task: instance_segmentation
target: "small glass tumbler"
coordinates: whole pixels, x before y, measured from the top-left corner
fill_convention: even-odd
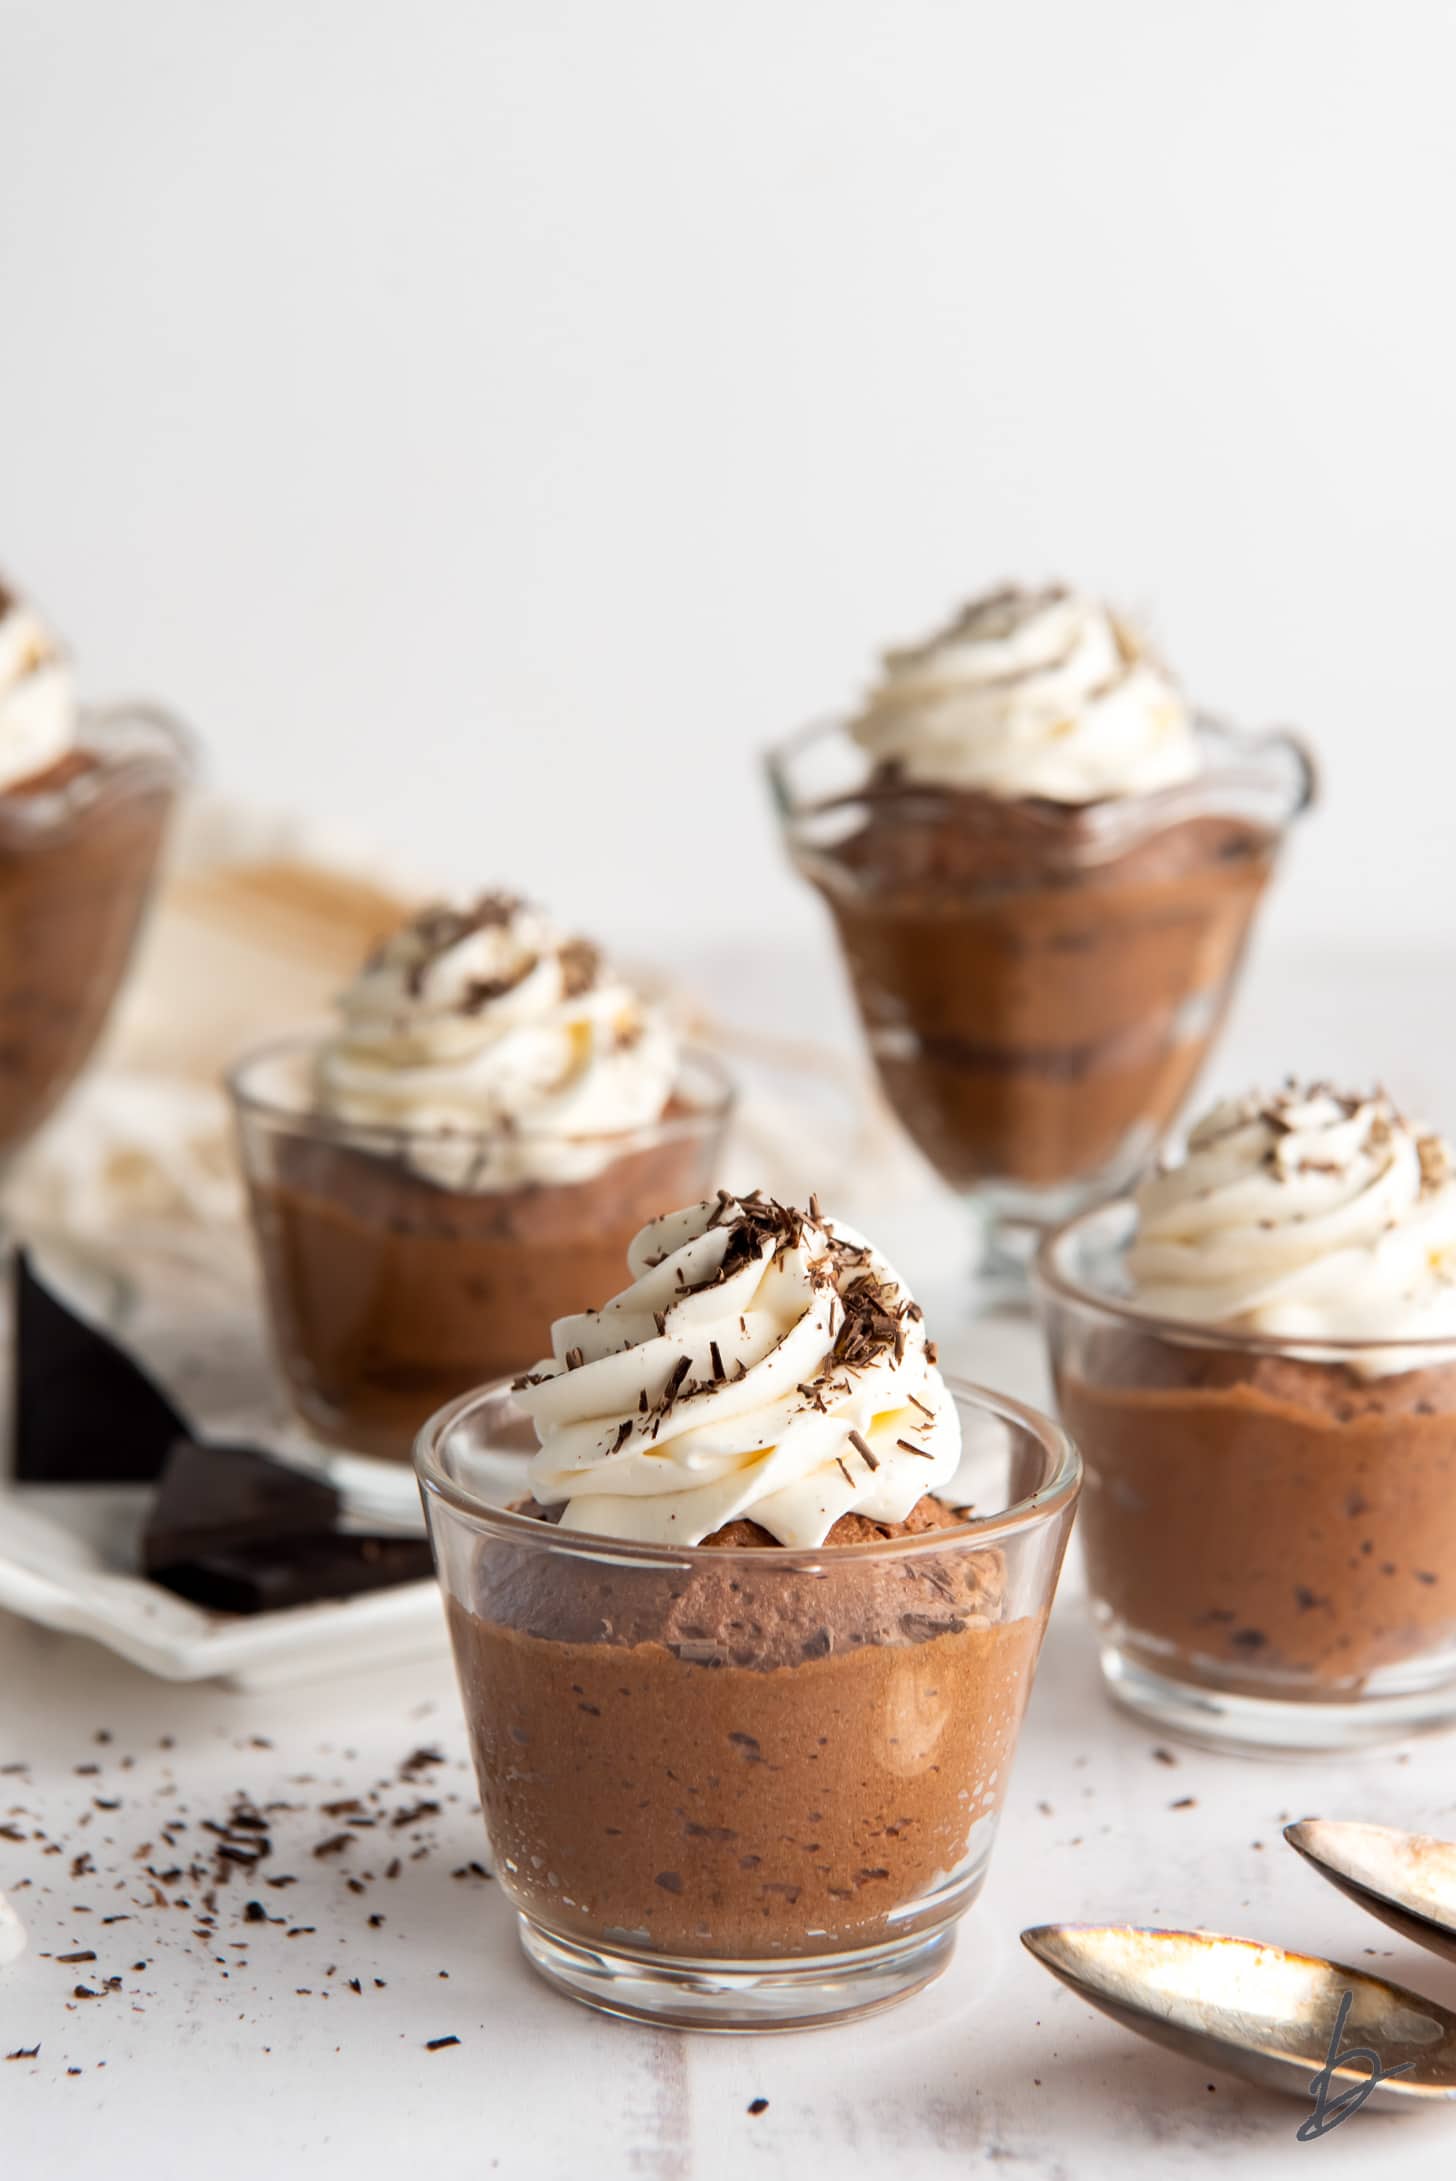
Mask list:
[[[172,719],[146,706],[119,706],[82,712],[76,749],[49,771],[0,795],[0,1168],[11,1161],[54,1109],[84,1067],[104,1030],[131,960],[155,880],[173,804],[191,769],[191,741]]]
[[[961,1523],[889,1542],[803,1550],[656,1547],[573,1532],[510,1509],[534,1435],[506,1387],[494,1387],[446,1408],[421,1434],[417,1462],[498,1880],[517,1915],[525,1953],[548,1980],[587,2005],[636,2019],[710,2030],[801,2028],[871,2012],[916,1991],[948,1964],[958,1920],[979,1893],[1077,1497],[1081,1467],[1071,1441],[1050,1419],[994,1394],[957,1386],[966,1462],[946,1500],[976,1507]]]
[[[769,755],[769,778],[790,855],[829,905],[879,1077],[893,1110],[937,1172],[971,1207],[979,1233],[981,1285],[994,1300],[1025,1301],[1029,1260],[1042,1230],[1127,1184],[1155,1153],[1192,1087],[1228,1006],[1251,926],[1289,825],[1314,797],[1314,769],[1300,742],[1285,733],[1249,737],[1200,721],[1203,770],[1186,785],[1084,806],[1007,799],[892,781],[872,770],[843,719],[813,727]]]
[[[316,1435],[341,1448],[407,1463],[422,1422],[444,1402],[489,1378],[522,1371],[549,1352],[554,1319],[604,1302],[626,1282],[626,1248],[640,1228],[663,1211],[703,1199],[714,1187],[734,1092],[725,1071],[708,1053],[685,1053],[671,1100],[660,1120],[611,1135],[533,1138],[528,1130],[418,1131],[349,1122],[319,1109],[315,1095],[319,1034],[280,1041],[242,1061],[229,1081],[276,1352],[296,1410]]]
[[[1081,1530],[1104,1679],[1116,1701],[1165,1728],[1203,1742],[1272,1752],[1338,1750],[1456,1723],[1456,1345],[1450,1342],[1288,1341],[1158,1319],[1130,1301],[1124,1261],[1136,1214],[1126,1199],[1083,1214],[1044,1242],[1035,1273],[1061,1415],[1082,1449],[1088,1478]]]

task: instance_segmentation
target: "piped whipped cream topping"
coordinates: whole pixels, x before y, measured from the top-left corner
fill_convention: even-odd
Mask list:
[[[533,1419],[541,1445],[529,1471],[533,1495],[569,1528],[658,1543],[694,1545],[737,1517],[752,1519],[784,1546],[818,1547],[839,1518],[853,1512],[881,1522],[902,1522],[923,1494],[950,1480],[960,1460],[960,1423],[918,1308],[884,1259],[859,1236],[819,1212],[790,1209],[757,1193],[737,1199],[721,1191],[717,1198],[665,1216],[642,1229],[627,1254],[633,1284],[597,1311],[565,1318],[553,1327],[553,1355],[518,1384],[518,1399]]]
[[[1010,799],[1039,798],[1073,806],[1146,793],[1190,781],[1203,767],[1193,721],[1177,686],[1136,634],[1102,603],[1061,586],[1034,590],[1009,587],[976,600],[922,644],[885,653],[882,677],[851,726],[854,737],[873,760],[905,780]]]
[[[567,936],[543,913],[509,894],[489,894],[467,907],[432,905],[382,944],[338,1002],[341,1023],[316,1060],[316,1094],[322,1109],[347,1121],[408,1132],[402,1154],[414,1170],[448,1188],[481,1192],[502,1190],[529,1181],[582,1181],[604,1171],[623,1147],[610,1139],[658,1121],[669,1103],[680,1059],[677,1036],[659,1012],[610,972],[592,943]]]
[[[0,793],[50,769],[74,747],[78,732],[78,706],[71,667],[66,654],[34,609],[0,582]]]
[[[1138,1306],[1164,1316],[1317,1346],[1321,1340],[1392,1341],[1456,1338],[1456,1170],[1446,1141],[1405,1121],[1385,1094],[1343,1095],[1325,1086],[1290,1083],[1274,1096],[1220,1102],[1192,1129],[1184,1158],[1149,1177],[1137,1191],[1138,1229],[1127,1263]],[[1372,1378],[1414,1366],[1421,1354],[1381,1347],[1350,1360]]]

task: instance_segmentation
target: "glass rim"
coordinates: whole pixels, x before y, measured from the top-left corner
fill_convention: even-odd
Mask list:
[[[20,781],[0,799],[0,823],[17,830],[40,831],[65,820],[101,797],[132,785],[146,785],[160,769],[178,787],[197,775],[200,749],[195,735],[176,714],[148,700],[121,700],[105,704],[78,707],[73,753],[96,758],[96,765],[77,772],[61,785],[29,789]]]
[[[696,1069],[709,1080],[710,1092],[684,1112],[668,1114],[621,1129],[580,1132],[512,1127],[413,1128],[400,1124],[356,1120],[316,1107],[301,1107],[260,1093],[246,1081],[254,1070],[319,1049],[330,1034],[325,1026],[285,1033],[245,1052],[223,1074],[223,1085],[239,1118],[255,1119],[318,1140],[383,1146],[401,1151],[425,1145],[497,1144],[611,1146],[622,1152],[672,1141],[707,1127],[726,1125],[740,1095],[734,1076],[717,1054],[704,1046],[688,1043],[681,1046],[671,1095],[677,1095],[687,1070]]]
[[[1079,1280],[1062,1262],[1062,1253],[1080,1239],[1084,1230],[1119,1213],[1136,1215],[1136,1201],[1126,1194],[1082,1209],[1044,1234],[1032,1260],[1032,1281],[1039,1300],[1069,1303],[1146,1334],[1187,1346],[1196,1344],[1235,1353],[1302,1361],[1334,1361],[1393,1351],[1449,1359],[1456,1348],[1456,1335],[1391,1335],[1347,1337],[1311,1333],[1280,1335],[1249,1332],[1238,1328],[1167,1316]],[[1119,1256],[1125,1253],[1128,1236],[1116,1247]]]
[[[1048,803],[1049,810],[1104,814],[1109,828],[1133,815],[1157,824],[1200,809],[1209,799],[1240,792],[1282,792],[1284,807],[1276,820],[1281,830],[1289,827],[1320,798],[1321,782],[1317,759],[1303,736],[1292,727],[1243,730],[1220,716],[1200,710],[1192,713],[1194,727],[1209,759],[1193,778],[1157,789],[1076,804]],[[822,816],[829,810],[850,808],[868,801],[868,780],[826,799],[806,800],[790,775],[797,758],[823,740],[847,736],[857,714],[843,711],[818,717],[764,751],[763,760],[780,817],[787,825]],[[930,802],[959,793],[955,786],[928,781],[907,783],[907,789]],[[1016,799],[1024,805],[1049,799],[1028,797]]]
[[[1052,1475],[1044,1484],[993,1515],[969,1517],[955,1524],[911,1536],[848,1545],[776,1548],[766,1557],[766,1547],[707,1548],[701,1545],[661,1544],[555,1527],[487,1500],[447,1474],[439,1450],[450,1430],[475,1411],[512,1390],[514,1381],[502,1378],[463,1394],[431,1415],[415,1438],[414,1465],[422,1494],[440,1501],[477,1528],[502,1538],[606,1560],[665,1567],[704,1565],[821,1574],[828,1565],[911,1559],[988,1545],[1046,1527],[1074,1505],[1082,1482],[1082,1458],[1070,1435],[1052,1416],[1011,1396],[947,1373],[945,1383],[957,1401],[1019,1428],[1035,1439],[1052,1461]]]

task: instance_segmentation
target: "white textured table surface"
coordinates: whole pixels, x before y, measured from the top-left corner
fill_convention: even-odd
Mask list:
[[[482,1844],[455,1691],[443,1648],[437,1665],[257,1696],[159,1685],[89,1645],[0,1619],[0,1877],[29,1925],[30,1953],[0,1976],[0,2053],[39,2045],[35,2059],[0,2061],[0,2172],[19,2181],[148,2181],[196,2172],[213,2181],[258,2181],[310,2169],[394,2181],[403,2164],[449,2176],[493,2173],[661,2181],[799,2173],[810,2159],[841,2176],[953,2176],[994,2159],[1029,2179],[1244,2169],[1352,2175],[1391,2157],[1412,2177],[1451,2173],[1456,2115],[1358,2115],[1313,2147],[1294,2139],[1306,2110],[1142,2045],[1053,1983],[1017,1944],[1024,1924],[1068,1917],[1197,1923],[1333,1954],[1456,2002],[1456,1971],[1405,1946],[1322,1885],[1279,1840],[1282,1821],[1315,1810],[1450,1830],[1456,1818],[1456,1761],[1449,1741],[1351,1761],[1269,1765],[1178,1750],[1171,1766],[1102,1700],[1074,1582],[1054,1616],[988,1883],[945,1980],[892,2014],[834,2031],[757,2040],[682,2037],[599,2020],[556,1996],[527,1972],[497,1887],[468,1871]],[[240,1793],[270,1812],[273,1889],[248,1874],[157,1889],[190,1905],[158,1906],[147,1871],[213,1861],[214,1833]],[[975,1345],[985,1374],[1031,1391],[1037,1367],[1025,1333],[981,1331]],[[322,1806],[357,1799],[378,1822],[332,1855],[313,1852],[349,1822]],[[444,1761],[400,1770],[422,1746]],[[245,1920],[254,1898],[278,1921]]]
[[[1456,1831],[1456,1737],[1345,1762],[1259,1763],[1178,1750],[1172,1767],[1102,1699],[1072,1567],[1055,1610],[987,1885],[942,1983],[878,2021],[807,2035],[759,2040],[686,2038],[607,2022],[558,1998],[527,1972],[496,1886],[469,1873],[482,1839],[445,1646],[436,1664],[254,1696],[157,1684],[93,1647],[0,1616],[0,1877],[29,1925],[30,1952],[0,1976],[0,2055],[39,2044],[35,2060],[0,2061],[0,2175],[7,2181],[277,2180],[304,2170],[394,2181],[401,2169],[632,2181],[712,2181],[745,2175],[956,2176],[994,2161],[1029,2181],[1241,2171],[1367,2175],[1378,2160],[1419,2181],[1454,2171],[1456,2114],[1359,2115],[1313,2146],[1294,2139],[1306,2110],[1156,2051],[1091,2012],[1024,1955],[1016,1936],[1030,1922],[1079,1918],[1199,1924],[1331,1954],[1456,2002],[1456,1969],[1407,1947],[1324,1886],[1280,1841],[1283,1821],[1310,1812]],[[1442,965],[1409,955],[1257,964],[1218,1069],[1228,1082],[1298,1066],[1386,1076],[1437,1118],[1456,1119],[1452,1058],[1430,1040],[1429,998]],[[191,1907],[157,1907],[145,1868],[187,1867],[241,1793],[270,1809],[277,1890],[240,1875],[218,1888],[210,1926],[206,1883],[161,1888]],[[963,1297],[951,1269],[961,1245],[955,1210],[933,1195],[874,1211],[875,1229],[942,1329]],[[725,960],[710,979],[723,1010],[802,1028],[804,979]],[[945,1343],[955,1365],[1035,1398],[1042,1378],[1030,1333],[1000,1326]],[[331,1856],[312,1852],[348,1823],[320,1806],[356,1798],[381,1821]],[[401,1764],[422,1746],[445,1760],[402,1780]],[[256,1897],[279,1922],[246,1922],[243,1905]],[[423,1800],[441,1807],[398,1826]]]

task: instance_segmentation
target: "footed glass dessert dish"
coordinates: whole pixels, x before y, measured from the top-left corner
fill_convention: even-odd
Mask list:
[[[1226,1012],[1254,919],[1291,822],[1312,801],[1313,769],[1300,743],[1288,734],[1243,735],[1194,714],[1139,636],[1100,602],[1056,587],[991,593],[922,645],[890,653],[861,711],[814,726],[769,755],[768,774],[790,857],[828,904],[875,1066],[892,1109],[941,1178],[964,1199],[978,1233],[981,1287],[990,1300],[1025,1301],[1029,1258],[1042,1231],[1130,1182],[1154,1154],[1191,1089]]]

